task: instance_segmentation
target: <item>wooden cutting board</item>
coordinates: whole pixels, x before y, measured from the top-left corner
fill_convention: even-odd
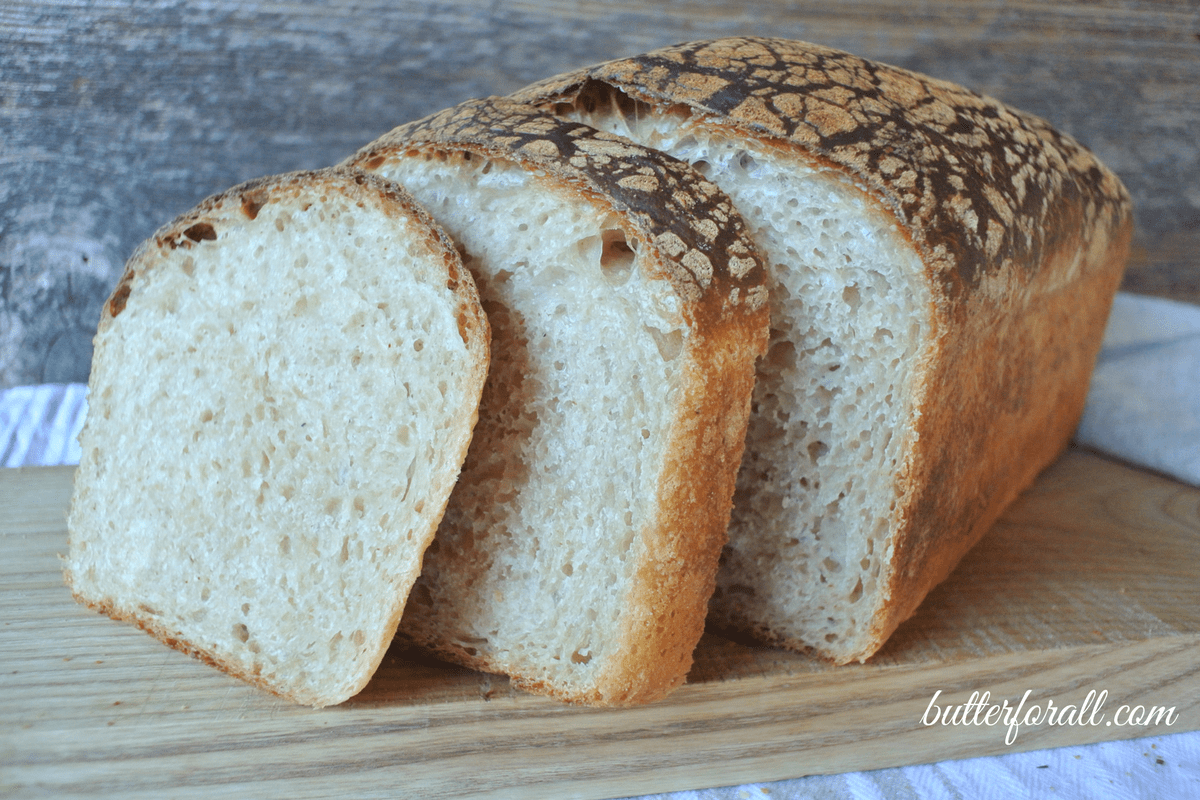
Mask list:
[[[711,636],[701,642],[688,684],[661,704],[627,710],[587,710],[516,692],[501,678],[450,667],[394,648],[365,692],[341,706],[319,710],[296,707],[235,681],[139,632],[75,605],[63,584],[57,555],[65,550],[65,509],[70,491],[70,467],[0,471],[0,797],[179,797],[610,797],[858,770],[1200,729],[1200,491],[1079,451],[1071,451],[1041,477],[870,663],[839,668],[778,650],[746,647]],[[975,693],[989,693],[986,705],[967,713],[968,724],[941,724],[945,708],[965,705]],[[1022,702],[1015,742],[1006,744],[1010,729],[987,706]],[[1076,708],[1078,719],[1036,720],[1050,705]],[[1139,707],[1161,711],[1157,721],[1127,719]],[[1077,713],[1091,691],[1105,699]]]

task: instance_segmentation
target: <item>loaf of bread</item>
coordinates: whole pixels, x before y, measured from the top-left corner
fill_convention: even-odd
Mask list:
[[[475,440],[400,626],[400,634],[454,662],[508,675],[524,689],[592,705],[626,705],[659,699],[684,681],[703,623],[725,534],[752,394],[755,360],[765,348],[767,325],[764,269],[727,197],[687,165],[624,139],[502,100],[474,101],[399,128],[367,146],[347,163],[403,183],[456,240],[476,280],[493,329],[492,361]]]
[[[1125,264],[1131,231],[1130,201],[1118,179],[1084,148],[1043,121],[949,83],[807,43],[768,39],[726,39],[686,44],[561,75],[519,91],[514,98],[658,148],[694,165],[732,197],[769,264],[771,327],[769,353],[760,366],[746,453],[711,617],[714,628],[769,643],[812,650],[840,664],[870,657],[1066,443],[1077,422],[1109,308]]]
[[[78,600],[117,619],[129,620],[165,642],[283,697],[316,707],[341,702],[363,688],[387,649],[470,442],[489,359],[489,328],[474,285],[452,244],[402,189],[374,175],[331,169],[255,180],[212,198],[158,231],[135,252],[101,316],[89,386],[89,406],[70,511],[66,580]]]

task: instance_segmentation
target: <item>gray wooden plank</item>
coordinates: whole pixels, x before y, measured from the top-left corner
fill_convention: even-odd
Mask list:
[[[1046,117],[1093,148],[1126,181],[1137,203],[1137,245],[1125,288],[1200,301],[1200,10],[1194,2],[1124,3],[870,2],[691,2],[603,0],[470,3],[463,1],[210,2],[206,3],[55,0],[0,4],[0,386],[86,380],[99,308],[136,243],[205,196],[257,175],[331,164],[392,126],[473,96],[503,93],[555,72],[684,40],[736,34],[776,35],[816,41],[954,80]]]

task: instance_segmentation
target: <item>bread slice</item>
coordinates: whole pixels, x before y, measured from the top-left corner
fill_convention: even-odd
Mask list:
[[[492,363],[476,437],[400,627],[401,634],[459,664],[510,675],[520,687],[584,704],[613,705],[654,701],[683,682],[700,635],[722,545],[742,449],[757,356],[763,351],[767,327],[763,267],[726,197],[686,165],[617,137],[501,100],[475,101],[397,129],[361,150],[351,163],[403,183],[458,242],[475,277],[493,328]]]
[[[983,534],[1011,500],[1062,450],[1077,422],[1110,304],[1125,263],[1131,228],[1129,199],[1119,180],[1080,145],[1042,121],[955,85],[815,45],[776,39],[726,39],[685,44],[559,76],[517,92],[515,98],[654,146],[695,165],[732,197],[769,263],[772,320],[770,350],[761,367],[727,548],[712,605],[713,628],[816,653],[839,663],[868,659]]]
[[[376,176],[333,169],[253,180],[201,203],[138,247],[101,316],[89,386],[89,406],[70,511],[66,579],[78,600],[113,617],[131,621],[163,641],[285,698],[315,706],[339,703],[359,691],[376,669],[390,641],[469,444],[489,357],[489,328],[472,281],[450,242],[402,189]]]

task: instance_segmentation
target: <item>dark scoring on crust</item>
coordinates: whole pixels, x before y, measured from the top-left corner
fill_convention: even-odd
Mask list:
[[[754,136],[793,145],[848,172],[880,196],[909,233],[952,300],[978,287],[987,274],[1010,268],[1036,269],[1062,244],[1056,239],[1074,227],[1087,242],[1094,231],[1114,227],[1131,212],[1125,187],[1082,146],[1042,120],[953,84],[810,43],[768,38],[731,38],[682,44],[627,59],[612,61],[536,83],[512,95],[517,101],[539,104],[586,102],[597,82],[653,104],[683,105],[718,124],[738,128]],[[1063,225],[1060,217],[1077,208],[1081,218],[1076,226]]]
[[[468,102],[398,128],[364,148],[348,164],[373,169],[382,164],[389,153],[428,145],[445,146],[518,161],[588,186],[618,210],[630,216],[649,237],[650,242],[662,255],[665,263],[674,267],[670,276],[682,296],[694,303],[711,288],[733,289],[730,300],[752,313],[765,305],[765,267],[729,197],[682,161],[581,123],[560,119],[535,108],[500,98],[487,98]]]

